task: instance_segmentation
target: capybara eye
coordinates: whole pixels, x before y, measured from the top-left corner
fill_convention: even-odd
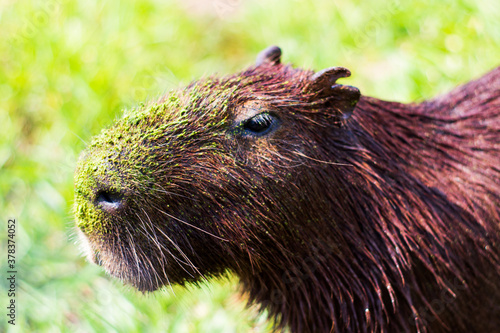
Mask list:
[[[276,126],[277,121],[276,117],[268,113],[261,113],[251,118],[246,120],[242,122],[243,135],[262,136],[271,132]]]

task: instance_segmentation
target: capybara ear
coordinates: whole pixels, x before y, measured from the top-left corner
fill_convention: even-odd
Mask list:
[[[341,114],[344,119],[348,119],[351,115],[360,97],[360,92],[358,88],[352,86],[336,84],[336,80],[340,78],[349,77],[351,74],[349,70],[343,67],[331,67],[320,71],[311,76],[304,89],[304,93],[309,94],[312,102],[319,99],[326,99],[331,106]]]
[[[265,63],[271,64],[272,65],[276,65],[280,63],[282,53],[280,48],[277,46],[269,46],[269,47],[260,52],[257,57],[256,61],[256,65],[259,66]]]

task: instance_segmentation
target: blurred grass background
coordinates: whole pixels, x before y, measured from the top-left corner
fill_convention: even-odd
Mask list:
[[[0,0],[0,197],[2,257],[0,262],[2,278],[6,271],[6,229],[8,216],[17,218],[17,319],[15,328],[6,323],[7,282],[3,277],[0,283],[1,307],[0,331],[39,332],[269,332],[270,328],[263,315],[244,307],[245,301],[237,293],[237,278],[224,280],[188,290],[176,288],[145,296],[107,277],[99,267],[86,263],[80,255],[72,234],[73,171],[77,157],[91,136],[120,116],[121,110],[202,76],[214,73],[230,73],[252,63],[258,51],[274,43],[284,50],[283,61],[318,70],[328,66],[341,65],[350,68],[354,77],[342,81],[359,87],[364,94],[399,101],[423,100],[482,74],[500,64],[500,3],[495,0],[409,0],[382,1],[370,0],[247,0],[122,1],[114,0]]]

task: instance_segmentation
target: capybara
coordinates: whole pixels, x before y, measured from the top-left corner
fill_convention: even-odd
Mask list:
[[[192,283],[229,273],[239,276],[243,292],[274,320],[276,329],[297,332],[498,332],[500,328],[500,67],[442,96],[421,103],[403,104],[362,96],[357,88],[336,83],[351,73],[342,66],[315,72],[281,64],[281,49],[272,46],[259,54],[256,65],[234,75],[206,78],[129,111],[111,127],[94,138],[79,160],[75,177],[75,218],[90,260],[102,266],[108,273],[145,292],[170,284]]]

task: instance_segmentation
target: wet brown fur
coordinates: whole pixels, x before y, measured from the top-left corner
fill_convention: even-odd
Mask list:
[[[146,160],[137,160],[135,172],[152,171],[148,182],[124,182],[112,188],[126,199],[118,211],[107,211],[101,223],[108,228],[106,232],[94,232],[81,227],[90,248],[90,256],[114,275],[142,290],[153,290],[169,283],[193,282],[230,271],[239,276],[245,292],[274,318],[278,329],[288,327],[293,332],[492,332],[500,326],[500,68],[445,95],[417,104],[401,104],[362,96],[349,117],[350,101],[359,97],[353,87],[334,86],[338,70],[311,81],[313,72],[282,65],[276,50],[259,58],[258,65],[231,77],[201,81],[186,88],[180,98],[181,107],[187,107],[189,120],[181,129],[195,134],[187,142],[177,125],[167,129],[163,137],[143,140],[158,163],[152,170]],[[280,121],[278,129],[268,136],[256,138],[238,136],[233,126],[255,109],[276,113]],[[98,192],[110,188],[108,177],[95,175],[97,185],[82,199],[94,203]],[[119,162],[108,166],[127,176],[133,172]],[[82,159],[78,173],[82,173],[92,155],[92,146]],[[219,111],[222,101],[228,102],[225,111]]]

